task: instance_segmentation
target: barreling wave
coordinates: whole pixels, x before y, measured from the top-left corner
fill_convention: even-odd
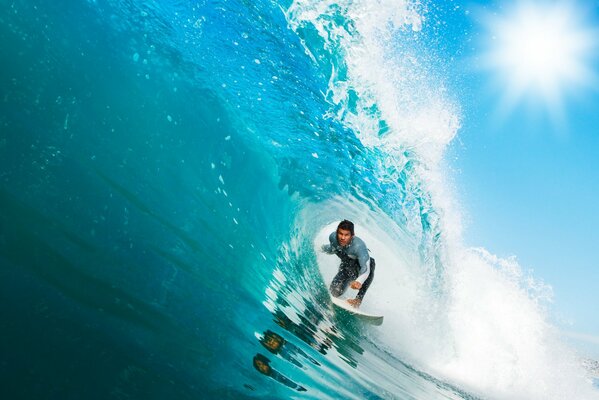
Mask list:
[[[563,346],[543,311],[551,290],[526,274],[514,260],[501,260],[484,250],[462,246],[459,206],[448,183],[443,151],[460,130],[460,109],[420,40],[428,25],[426,3],[402,1],[299,1],[287,2],[228,0],[185,2],[110,0],[79,2],[57,1],[47,5],[18,1],[2,6],[2,32],[10,65],[0,73],[11,84],[2,106],[0,217],[1,290],[7,339],[0,344],[7,368],[4,389],[14,398],[55,396],[106,398],[350,398],[453,399],[494,398],[550,399],[594,397],[569,350]],[[339,219],[352,219],[377,260],[377,274],[363,306],[376,308],[385,314],[384,326],[374,329],[334,313],[318,265],[336,268],[335,262],[316,251]]]

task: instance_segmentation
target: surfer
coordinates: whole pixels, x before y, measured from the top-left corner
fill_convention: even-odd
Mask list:
[[[326,244],[321,247],[322,251],[328,254],[336,254],[341,260],[338,272],[332,281],[329,289],[332,296],[337,297],[341,296],[347,289],[348,285],[353,289],[359,290],[355,298],[347,300],[349,304],[356,308],[360,306],[364,296],[374,277],[375,262],[374,258],[370,257],[367,247],[363,240],[355,236],[354,231],[354,223],[348,220],[344,220],[339,223],[336,232],[331,233],[329,237],[329,244]]]

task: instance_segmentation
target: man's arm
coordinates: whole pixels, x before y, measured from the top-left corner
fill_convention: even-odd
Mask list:
[[[329,254],[333,254],[334,252],[333,248],[334,240],[336,241],[336,236],[335,232],[329,235],[329,244],[325,244],[321,246],[321,250],[326,253]]]
[[[357,254],[360,267],[359,275],[354,282],[358,282],[361,286],[368,277],[370,273],[370,256],[367,247],[363,243],[357,250]]]
[[[360,283],[360,287],[368,277],[370,273],[370,259],[364,263],[364,267],[360,261],[361,270],[360,268],[360,275],[356,278],[356,282]]]

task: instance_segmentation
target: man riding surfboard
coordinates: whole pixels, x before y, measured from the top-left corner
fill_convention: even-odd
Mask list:
[[[370,255],[367,247],[363,240],[355,236],[354,231],[354,224],[350,221],[344,220],[339,223],[336,231],[331,233],[329,237],[329,244],[326,244],[321,247],[322,251],[328,254],[336,254],[341,260],[338,272],[332,281],[329,289],[332,296],[337,297],[341,296],[347,289],[348,285],[353,289],[359,290],[355,298],[347,300],[349,304],[356,308],[360,306],[364,296],[374,277],[375,261]]]

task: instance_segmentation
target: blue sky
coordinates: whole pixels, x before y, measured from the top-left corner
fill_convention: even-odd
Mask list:
[[[524,270],[532,270],[535,277],[551,285],[554,292],[553,319],[562,330],[587,335],[585,340],[577,340],[577,345],[599,359],[599,254],[599,157],[599,61],[594,54],[599,54],[599,1],[537,2],[527,6],[521,1],[483,2],[454,2],[443,11],[448,17],[444,35],[456,39],[447,52],[456,54],[452,73],[459,89],[458,97],[463,109],[463,126],[450,151],[459,200],[466,215],[465,241],[468,245],[484,247],[496,255],[504,257],[515,255]]]

